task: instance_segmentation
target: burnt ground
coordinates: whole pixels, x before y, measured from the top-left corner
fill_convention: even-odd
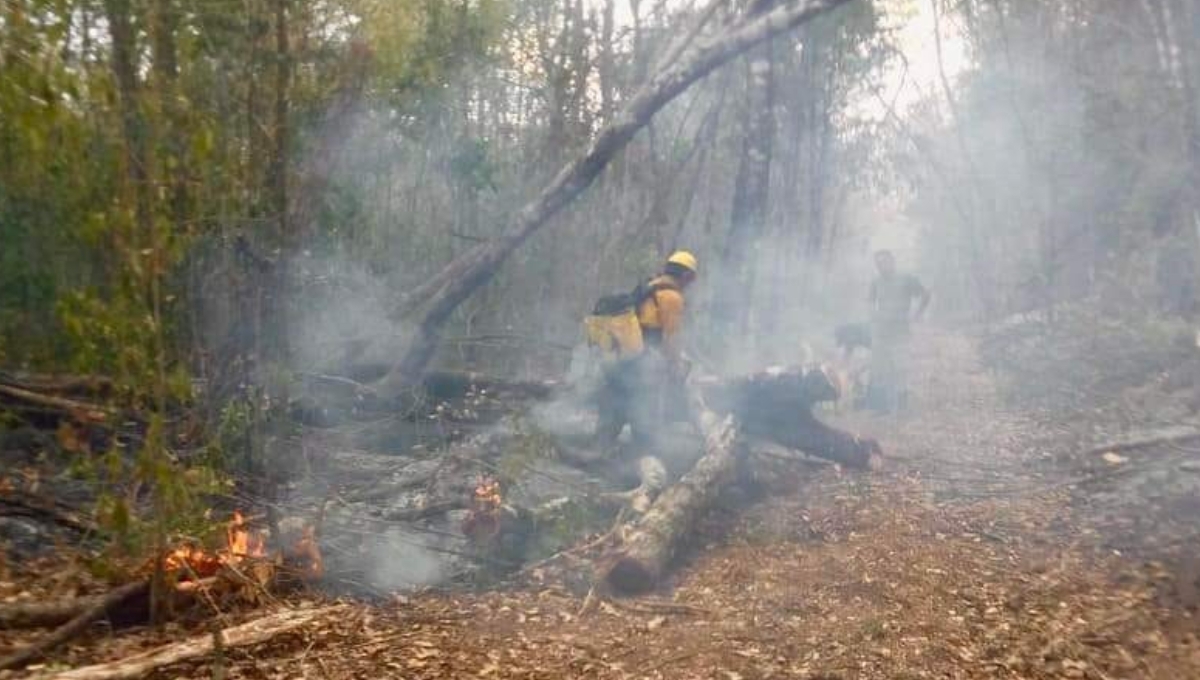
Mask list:
[[[454,677],[503,678],[889,678],[1200,678],[1200,546],[1194,526],[1200,498],[1200,453],[1176,444],[1126,452],[1115,458],[1092,452],[1104,413],[1025,406],[1002,397],[997,372],[983,367],[972,338],[929,331],[918,344],[916,379],[921,396],[908,417],[830,416],[883,441],[889,458],[884,470],[864,475],[831,467],[805,468],[776,484],[776,493],[749,507],[717,509],[661,591],[643,599],[603,601],[583,612],[583,598],[556,584],[527,583],[477,592],[424,592],[380,604],[361,604],[257,648],[229,649],[221,665],[225,677],[264,678]],[[71,663],[118,658],[136,649],[179,638],[179,630],[83,640],[66,654]],[[217,672],[210,661],[163,669],[154,677],[211,677]],[[0,595],[12,594],[22,585],[11,581]],[[262,613],[229,614],[230,622]]]

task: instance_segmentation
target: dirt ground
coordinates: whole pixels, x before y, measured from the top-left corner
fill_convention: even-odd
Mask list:
[[[889,458],[883,471],[866,474],[843,472],[832,466],[805,469],[770,496],[748,508],[719,508],[704,524],[705,541],[691,547],[662,591],[642,599],[603,601],[584,612],[582,598],[556,585],[529,584],[479,593],[425,593],[381,605],[357,604],[263,646],[227,650],[218,670],[212,660],[163,669],[153,677],[312,678],[743,678],[878,679],[955,678],[1200,678],[1200,623],[1196,617],[1200,552],[1193,530],[1197,489],[1177,480],[1197,476],[1184,449],[1138,451],[1113,460],[1085,453],[1076,429],[1059,427],[1063,414],[1017,411],[999,397],[996,376],[981,366],[970,337],[929,331],[917,345],[914,379],[919,397],[906,417],[831,416],[842,424],[882,440]],[[118,658],[138,648],[178,639],[178,630],[111,639],[96,637],[69,650],[71,663]],[[227,623],[263,612],[233,615]]]

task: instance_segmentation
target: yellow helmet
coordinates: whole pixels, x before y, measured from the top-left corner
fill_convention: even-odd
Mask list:
[[[698,263],[696,258],[691,252],[681,250],[675,252],[669,256],[666,263],[675,264],[684,268],[694,273],[697,273]]]

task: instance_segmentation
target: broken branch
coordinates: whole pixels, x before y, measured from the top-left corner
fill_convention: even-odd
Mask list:
[[[5,384],[0,384],[0,396],[5,397],[16,404],[55,411],[65,412],[73,418],[86,423],[105,423],[111,414],[111,410],[99,405],[60,397],[42,394],[37,392]]]
[[[215,650],[214,635],[210,633],[197,636],[178,644],[168,645],[116,661],[83,667],[49,676],[45,680],[118,680],[141,677],[155,669],[207,655]],[[313,609],[295,610],[289,609],[220,631],[222,649],[258,644],[306,625],[319,618],[335,614],[346,609],[345,604]]]
[[[149,582],[141,581],[127,584],[115,589],[98,600],[48,636],[0,660],[0,670],[22,668],[30,662],[74,638],[81,633],[93,622],[103,616],[112,609],[129,600],[149,593]]]

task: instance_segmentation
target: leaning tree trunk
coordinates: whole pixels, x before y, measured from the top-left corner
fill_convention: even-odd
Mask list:
[[[564,167],[542,193],[519,212],[514,223],[495,239],[479,245],[453,261],[399,305],[394,316],[404,316],[419,307],[425,309],[412,325],[414,330],[401,359],[385,380],[384,390],[390,393],[414,384],[432,359],[441,330],[457,306],[495,275],[504,259],[591,184],[610,161],[654,115],[697,80],[755,45],[805,22],[850,0],[792,0],[770,11],[746,20],[718,35],[697,41],[673,64],[668,65],[640,89],[595,139],[586,153]]]

